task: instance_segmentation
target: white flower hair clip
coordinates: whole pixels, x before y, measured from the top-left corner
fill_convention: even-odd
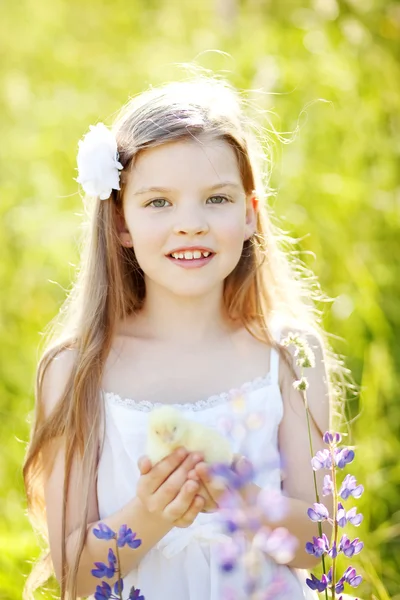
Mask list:
[[[98,123],[96,126],[90,125],[90,130],[78,144],[79,149],[77,154],[78,176],[75,180],[80,184],[85,192],[91,196],[97,196],[102,200],[108,199],[113,189],[120,190],[120,175],[119,171],[123,169],[123,165],[119,161],[119,157],[116,140],[112,132],[102,123]]]

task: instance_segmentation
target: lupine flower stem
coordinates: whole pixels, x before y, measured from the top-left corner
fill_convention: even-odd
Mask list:
[[[303,391],[304,403],[305,403],[307,423],[309,440],[311,456],[312,458],[314,455],[311,432],[309,413],[308,407],[308,403],[306,391]],[[318,490],[316,478],[316,473],[313,468],[313,475],[315,494],[317,503],[320,503],[319,495]],[[322,555],[322,564],[323,572],[326,576],[325,555]],[[318,527],[319,537],[322,538],[322,524],[319,520]],[[325,599],[328,600],[328,593],[325,589]],[[301,376],[303,377],[303,370],[302,368]],[[336,480],[334,485],[336,486]],[[332,599],[334,600],[334,595]]]
[[[118,569],[118,592],[119,600],[123,600],[122,595],[121,576],[121,566],[119,554],[119,550],[117,540],[117,538],[115,538],[116,552],[117,561]]]
[[[330,446],[330,450],[332,461],[332,468],[331,468],[333,488],[333,530],[333,544],[331,540],[331,547],[337,548],[338,528],[337,512],[338,510],[338,495],[337,491],[336,470],[335,456],[331,444]],[[335,586],[336,578],[335,580],[336,572],[336,557],[334,552],[332,559],[332,600],[335,600],[336,595]]]

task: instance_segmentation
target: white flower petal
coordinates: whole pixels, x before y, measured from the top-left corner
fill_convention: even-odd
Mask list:
[[[78,176],[75,180],[81,184],[84,190],[88,195],[97,196],[102,200],[108,199],[113,189],[120,190],[120,176],[119,171],[123,169],[123,165],[118,160],[118,153],[116,140],[112,132],[102,123],[98,123],[96,126],[90,125],[90,130],[78,144],[78,153],[77,157],[78,171]]]

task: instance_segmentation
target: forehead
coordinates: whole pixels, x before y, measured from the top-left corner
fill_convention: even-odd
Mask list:
[[[226,140],[201,138],[197,139],[188,139],[170,142],[144,150],[132,164],[132,168],[128,176],[126,192],[129,196],[136,193],[140,190],[152,186],[179,190],[182,189],[195,189],[212,187],[224,181],[230,181],[237,184],[243,189],[237,158],[234,150]]]

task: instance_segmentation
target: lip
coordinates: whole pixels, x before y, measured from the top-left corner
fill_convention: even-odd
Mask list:
[[[216,253],[210,253],[208,257],[202,257],[199,259],[183,260],[179,259],[175,259],[171,256],[165,257],[170,261],[176,266],[186,269],[194,269],[203,267],[207,265],[214,257]]]

